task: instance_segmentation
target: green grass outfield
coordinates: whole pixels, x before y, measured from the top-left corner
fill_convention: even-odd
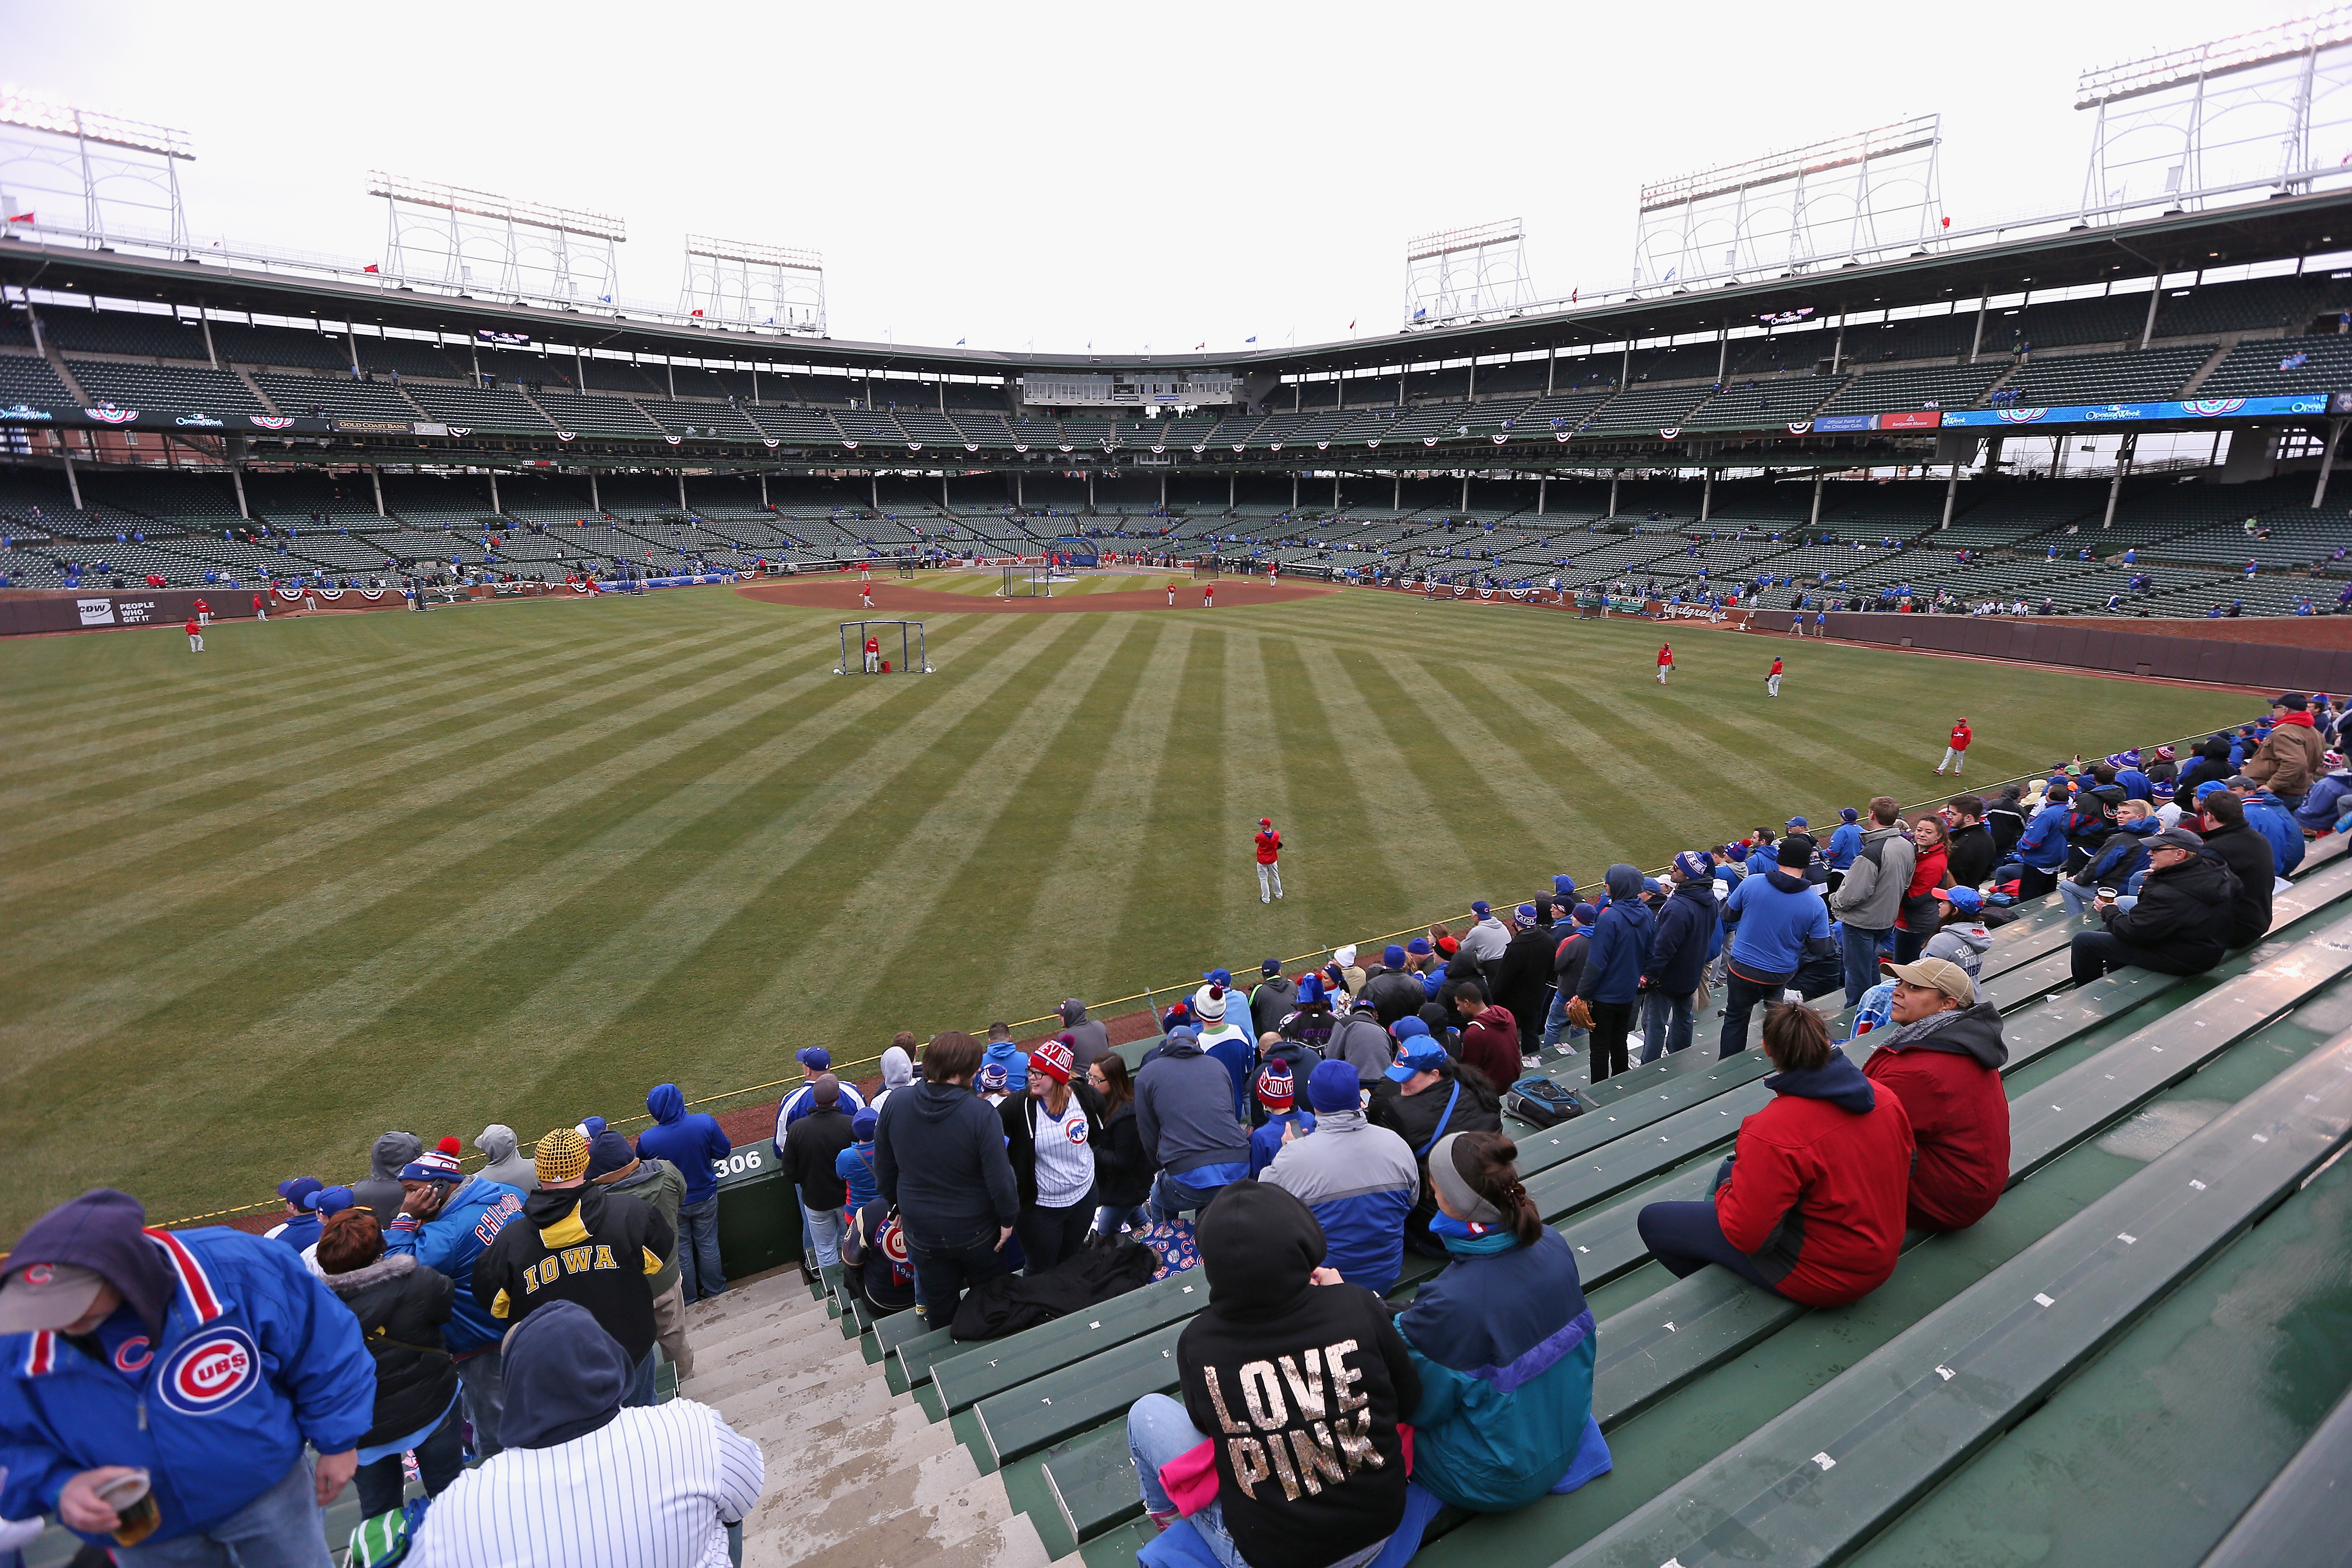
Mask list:
[[[821,1043],[845,1064],[874,1058],[891,1034],[1038,1017],[1066,994],[1099,1001],[1451,915],[1476,895],[1500,902],[1622,858],[1646,866],[1734,831],[1888,793],[1912,803],[1939,796],[1931,770],[1956,712],[1973,720],[1972,782],[2248,716],[2252,701],[2213,692],[1675,626],[1681,668],[1664,690],[1654,681],[1654,625],[1360,592],[1263,608],[932,617],[930,677],[835,677],[838,614],[756,603],[718,588],[220,625],[194,657],[177,629],[8,640],[0,649],[0,883],[8,935],[0,951],[0,1139],[10,1152],[0,1233],[96,1183],[138,1192],[163,1219],[255,1201],[292,1173],[356,1178],[373,1134],[396,1125],[432,1138],[505,1121],[528,1138],[586,1114],[639,1115],[647,1086],[674,1079],[694,1098],[790,1077],[793,1047]],[[1258,904],[1249,837],[1262,814],[1284,828],[1286,902]],[[1782,698],[1767,701],[1761,676],[1775,653],[1790,661]]]

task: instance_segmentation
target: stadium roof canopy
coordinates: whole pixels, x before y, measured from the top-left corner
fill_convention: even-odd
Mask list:
[[[525,332],[542,342],[656,356],[816,365],[858,371],[1014,377],[1028,372],[1213,369],[1286,377],[1698,333],[1754,324],[1764,316],[1811,307],[1818,321],[1843,311],[1871,311],[2247,264],[2352,248],[2352,192],[2337,191],[2156,217],[1970,248],[1919,252],[1904,260],[1733,283],[1696,292],[1654,290],[1560,310],[1328,343],[1244,353],[1151,355],[1058,354],[887,344],[634,321],[623,316],[401,288],[393,279],[366,282],[39,243],[14,235],[0,242],[0,284],[288,318],[350,321],[412,331]]]

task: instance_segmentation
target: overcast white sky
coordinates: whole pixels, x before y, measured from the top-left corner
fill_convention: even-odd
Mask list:
[[[185,203],[197,235],[374,258],[383,246],[383,205],[363,195],[369,168],[625,216],[624,295],[674,302],[687,231],[822,250],[835,337],[1021,350],[1192,350],[1391,331],[1401,321],[1406,237],[1437,228],[1521,217],[1539,292],[1623,286],[1631,268],[1636,189],[1643,182],[1932,110],[1944,113],[1943,195],[1956,227],[2080,198],[2091,118],[2070,108],[2078,71],[2304,14],[2305,6],[2153,0],[2124,7],[2066,2],[1999,22],[1937,6],[1707,5],[401,5],[192,14],[184,5],[36,6],[18,0],[2,69],[14,86],[190,132]]]

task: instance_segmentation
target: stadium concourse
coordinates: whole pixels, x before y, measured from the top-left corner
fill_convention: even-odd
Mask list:
[[[1418,1490],[1391,1489],[1410,1524],[1382,1560],[1503,1567],[1755,1560],[1924,1563],[2028,1537],[2070,1561],[2122,1538],[2149,1564],[2302,1560],[2297,1519],[2262,1498],[2278,1476],[2336,1464],[2347,1441],[2345,1252],[2352,1223],[2352,870],[2336,815],[2352,807],[2332,709],[2300,693],[2266,704],[2148,688],[2170,707],[2221,705],[2245,723],[1900,806],[1885,798],[1843,813],[1794,798],[1785,828],[1708,834],[1656,879],[1623,865],[1575,888],[1532,869],[1444,926],[1202,981],[1151,1024],[1091,1034],[1080,1005],[1025,1048],[948,1030],[850,1081],[860,1062],[803,1052],[801,1087],[719,1135],[659,1087],[646,1116],[595,1117],[517,1146],[498,1126],[442,1140],[384,1133],[369,1181],[289,1183],[287,1237],[178,1231],[225,1314],[261,1314],[261,1291],[330,1289],[365,1323],[391,1261],[364,1261],[378,1232],[477,1302],[560,1221],[601,1240],[650,1203],[646,1273],[558,1292],[511,1327],[476,1313],[509,1379],[502,1418],[453,1373],[443,1415],[374,1431],[415,1434],[412,1495],[434,1487],[433,1420],[480,1452],[501,1419],[534,1425],[424,1511],[415,1562],[486,1562],[455,1532],[553,1465],[601,1507],[692,1524],[742,1564],[969,1568],[1217,1561],[1202,1513],[1162,1534],[1130,1456],[1129,1408],[1194,1385],[1227,1280],[1288,1267],[1273,1234],[1217,1225],[1255,1190],[1306,1216],[1286,1143],[1319,1156],[1364,1094],[1406,1163],[1386,1228],[1309,1185],[1315,1258],[1345,1244],[1393,1308],[1429,1390],[1464,1347],[1428,1336],[1484,1258],[1477,1204],[1518,1203],[1572,1290],[1559,1344],[1583,1343],[1587,1382],[1538,1377],[1514,1398],[1565,1401],[1577,1487],[1478,1507],[1444,1477],[1448,1419],[1423,1413]],[[1750,1133],[1825,1073],[1895,1116],[1902,1055],[1978,1072],[2001,1121],[1984,1215],[1962,1225],[1903,1218],[1908,1131],[1876,1286],[1824,1300],[1783,1274],[1660,1261],[1647,1213],[1708,1196],[1737,1139],[1744,1175],[1773,1157]],[[1083,1248],[1040,1306],[974,1289],[955,1331],[923,1205],[996,1202],[1034,1258],[1051,1191],[1147,1240]],[[996,1133],[1028,1116],[1077,1117],[1094,1162],[1069,1187],[1040,1139],[1016,1186]],[[879,1195],[849,1215],[873,1246],[849,1268],[826,1212],[878,1155]],[[43,1221],[10,1265],[121,1267]],[[1580,1112],[1558,1121],[1496,1097],[1507,1070],[1574,1089]],[[712,1469],[639,1468],[671,1431],[717,1432]],[[1515,1185],[1479,1175],[1465,1152],[1488,1130],[1516,1141]],[[616,1361],[606,1394],[593,1357],[642,1331],[641,1396]],[[1647,973],[1690,975],[1691,1043],[1673,1032],[1677,994],[1632,989]],[[1132,1078],[1155,1122],[1127,1117],[1066,1079],[1119,1088]],[[1786,1247],[1807,1258],[1853,1223],[1833,1204]],[[1972,1147],[1925,1108],[1911,1111],[1923,1150]],[[1935,1021],[1965,1019],[1983,1047],[1936,1058]],[[536,1372],[549,1354],[590,1357],[561,1398]],[[977,1344],[964,1319],[985,1293],[1013,1317]],[[1575,1029],[1589,1008],[1595,1036],[1645,1033],[1624,1065]],[[66,1562],[75,1544],[54,1529],[30,1545],[33,1568]],[[2124,1479],[2191,1466],[2196,1488],[2134,1489]],[[339,1546],[363,1507],[347,1489],[324,1512]],[[1658,945],[1680,906],[1703,910],[1673,959]],[[1177,1140],[1240,1140],[1233,1173]],[[188,1476],[159,1458],[157,1494],[184,1508]],[[1286,1320],[1259,1316],[1242,1354],[1269,1353]],[[331,1353],[332,1328],[288,1360],[293,1375]],[[986,1131],[926,1136],[926,1106]],[[709,1196],[667,1173],[716,1157]],[[1507,1404],[1484,1411],[1487,1430],[1538,1429]],[[1451,607],[1382,599],[1378,612],[1458,617]],[[1788,984],[1811,1005],[1744,1014]],[[610,1110],[636,1085],[568,1089]],[[6,1405],[12,1461],[38,1447]],[[1255,1156],[1238,1107],[1276,1135]],[[312,1288],[287,1245],[315,1237]],[[1367,1421],[1414,1415],[1391,1395]],[[1882,983],[1881,945],[1906,962]]]

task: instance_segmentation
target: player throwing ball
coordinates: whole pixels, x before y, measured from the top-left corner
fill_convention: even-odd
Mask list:
[[[1664,644],[1658,652],[1656,660],[1657,680],[1662,687],[1665,684],[1669,671],[1674,668],[1674,657],[1670,644]]]
[[[1777,657],[1771,662],[1766,681],[1769,696],[1777,698],[1783,672],[1783,660]]]
[[[876,606],[871,590],[870,582],[862,582],[860,588],[862,608],[870,610]]]
[[[1268,903],[1284,896],[1278,864],[1281,837],[1267,817],[1258,820],[1255,842],[1257,874],[1261,890],[1261,903]]]

